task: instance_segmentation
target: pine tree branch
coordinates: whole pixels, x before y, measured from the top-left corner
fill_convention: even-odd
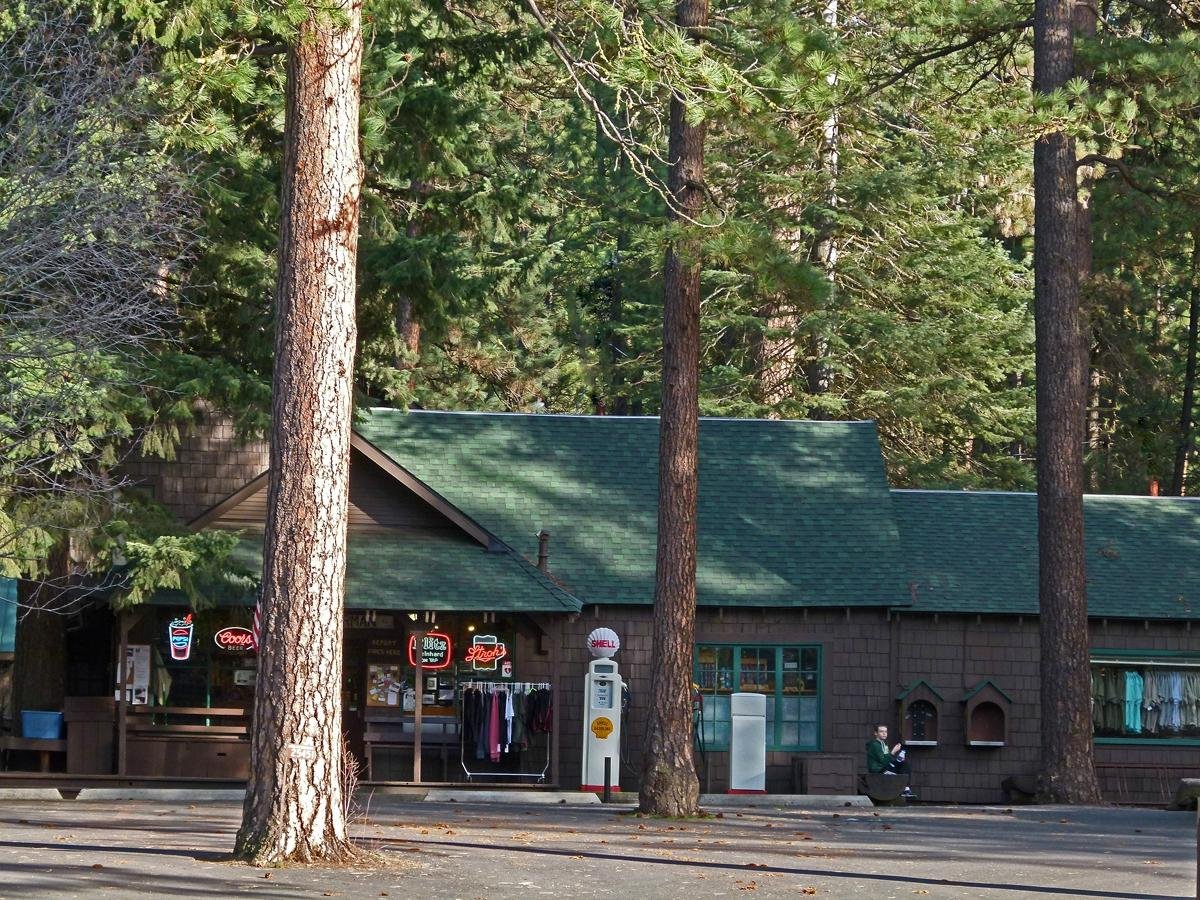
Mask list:
[[[1033,26],[1033,16],[1018,21],[1006,23],[983,30],[960,41],[934,48],[918,54],[894,73],[858,96],[857,100],[877,94],[898,83],[928,63],[948,57],[987,42],[992,39],[1011,32],[1024,30]]]

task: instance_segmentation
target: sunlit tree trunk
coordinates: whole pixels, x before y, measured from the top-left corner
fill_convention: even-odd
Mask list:
[[[342,641],[352,382],[355,342],[355,278],[361,173],[358,122],[361,54],[360,6],[313,9],[289,52],[270,474],[263,574],[264,637],[259,659],[250,778],[236,854],[257,864],[343,858],[350,852],[342,794]]]
[[[1080,313],[1080,296],[1076,152],[1073,138],[1061,130],[1040,136],[1034,147],[1036,376],[1039,580],[1041,667],[1042,794],[1054,802],[1091,803],[1099,801],[1092,742],[1083,507],[1083,456],[1087,377],[1087,355]],[[1035,91],[1044,95],[1064,86],[1073,75],[1073,0],[1037,0],[1035,7]]]
[[[673,208],[669,217],[679,230],[666,252],[664,283],[663,378],[659,457],[659,505],[651,686],[640,798],[641,810],[657,815],[686,816],[698,814],[699,786],[694,766],[691,693],[696,594],[696,547],[697,531],[699,343],[701,276],[701,245],[692,221],[699,218],[704,205],[703,162],[706,125],[688,123],[685,105],[677,95],[671,100],[669,147],[670,168],[668,186]],[[676,7],[676,23],[696,40],[708,21],[708,0],[680,0]]]

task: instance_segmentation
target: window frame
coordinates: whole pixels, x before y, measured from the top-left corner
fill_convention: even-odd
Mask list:
[[[693,661],[693,683],[697,686],[696,693],[702,697],[728,697],[740,691],[742,682],[741,655],[744,649],[757,651],[770,650],[774,653],[774,667],[772,671],[774,694],[763,694],[775,703],[769,721],[773,734],[768,733],[767,751],[800,752],[820,752],[823,742],[823,644],[696,641],[694,646]],[[805,719],[783,719],[783,700],[790,697],[798,699],[808,696],[814,696],[816,701],[815,740],[812,744],[799,743],[785,744],[780,740],[784,722],[797,725],[797,734]],[[730,672],[731,687],[727,693],[701,687],[700,670],[700,652],[707,648],[731,651]],[[807,673],[815,674],[816,686],[815,695],[789,695],[784,692],[784,674],[791,671],[783,668],[784,650],[797,650],[799,667],[794,673],[802,678]],[[725,752],[729,751],[729,740],[704,744],[705,751]],[[805,650],[815,652],[815,667],[810,669],[802,667]],[[712,720],[730,725],[731,719]],[[713,684],[720,685],[719,676]]]
[[[1089,677],[1093,667],[1106,664],[1126,668],[1136,668],[1138,664],[1155,666],[1170,669],[1173,662],[1176,669],[1192,669],[1200,671],[1200,652],[1183,650],[1126,649],[1121,648],[1089,648]],[[1131,735],[1113,736],[1097,736],[1093,730],[1093,745],[1109,745],[1159,747],[1200,747],[1200,737],[1194,735],[1177,737],[1143,737]]]

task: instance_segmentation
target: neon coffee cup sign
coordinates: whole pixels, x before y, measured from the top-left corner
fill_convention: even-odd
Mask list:
[[[168,626],[168,634],[171,659],[179,661],[187,661],[190,657],[193,635],[193,621],[191,613],[184,617],[171,620]]]

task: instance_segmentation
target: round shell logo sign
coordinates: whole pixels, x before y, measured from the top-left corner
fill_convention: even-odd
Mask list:
[[[587,646],[592,656],[599,658],[608,658],[614,656],[620,648],[620,641],[618,635],[612,629],[601,627],[592,631],[587,638]]]
[[[593,734],[600,740],[605,740],[613,733],[614,729],[612,721],[608,718],[604,716],[599,716],[593,720],[590,727]]]

